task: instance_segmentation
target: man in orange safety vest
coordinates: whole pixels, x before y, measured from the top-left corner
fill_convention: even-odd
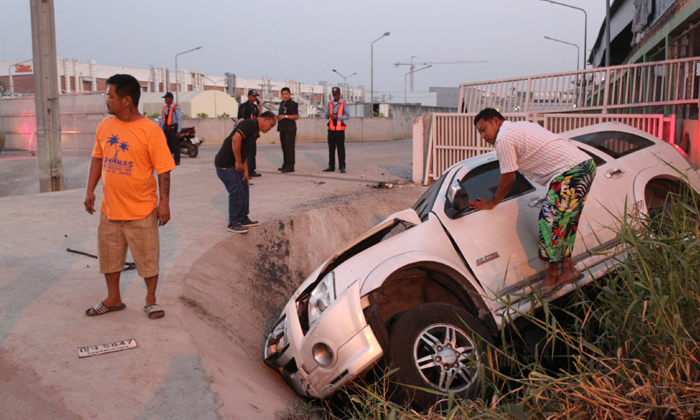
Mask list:
[[[176,165],[180,165],[180,140],[177,135],[181,130],[182,113],[179,106],[173,103],[173,95],[171,92],[167,92],[163,97],[165,101],[162,112],[160,125],[163,130],[166,137],[169,149],[174,159]]]
[[[333,172],[335,169],[335,151],[337,147],[338,153],[339,169],[341,173],[346,173],[345,150],[344,144],[345,140],[345,131],[347,127],[345,123],[350,117],[347,107],[345,105],[345,100],[341,98],[341,89],[333,86],[332,91],[333,100],[328,103],[326,117],[329,121],[328,128],[329,166],[322,172]]]

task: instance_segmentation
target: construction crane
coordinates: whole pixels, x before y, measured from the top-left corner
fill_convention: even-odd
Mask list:
[[[449,61],[441,62],[414,62],[415,55],[411,54],[410,62],[398,62],[393,64],[397,67],[404,65],[410,66],[410,92],[414,92],[414,70],[417,65],[427,65],[450,64],[467,64],[488,63],[488,61],[457,61],[447,62]]]

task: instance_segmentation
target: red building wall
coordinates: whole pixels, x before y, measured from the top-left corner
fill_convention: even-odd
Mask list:
[[[16,93],[34,93],[34,81],[33,74],[27,75],[17,75],[13,74],[14,89]],[[0,76],[0,80],[4,85],[6,90],[9,91],[10,89],[9,76]]]

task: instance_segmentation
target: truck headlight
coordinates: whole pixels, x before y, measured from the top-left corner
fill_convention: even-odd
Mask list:
[[[323,312],[331,305],[335,298],[335,291],[334,276],[333,272],[328,273],[314,289],[311,293],[308,306],[309,322],[309,326],[313,325]]]

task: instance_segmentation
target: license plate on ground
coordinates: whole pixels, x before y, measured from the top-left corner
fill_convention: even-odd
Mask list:
[[[76,348],[78,358],[82,358],[119,351],[136,348],[137,344],[133,338],[128,340],[120,341],[113,343],[87,347],[82,347]]]

